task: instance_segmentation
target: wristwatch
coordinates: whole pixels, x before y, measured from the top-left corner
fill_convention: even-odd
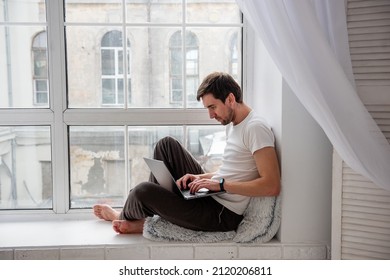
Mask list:
[[[225,179],[223,178],[221,178],[219,182],[220,188],[221,191],[225,191],[224,186]]]

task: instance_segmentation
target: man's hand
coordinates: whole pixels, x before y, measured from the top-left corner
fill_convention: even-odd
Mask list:
[[[214,174],[214,172],[210,173],[205,173],[196,175],[192,174],[186,174],[176,181],[176,183],[180,188],[185,189],[190,189],[190,192],[193,193],[206,190],[213,191],[218,191],[220,190],[219,181],[210,179]]]
[[[200,179],[200,175],[188,174],[186,174],[176,181],[176,184],[182,189],[186,189],[190,188],[189,184],[194,181],[198,179]]]
[[[205,190],[206,189],[213,192],[221,190],[220,189],[219,181],[218,180],[204,179],[199,179],[201,178],[193,180],[190,184],[189,182],[188,186],[190,189],[190,193],[194,194],[194,193]]]

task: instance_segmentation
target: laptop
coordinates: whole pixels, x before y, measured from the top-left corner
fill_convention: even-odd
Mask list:
[[[216,191],[218,192],[210,191],[205,188],[200,190],[192,195],[188,189],[182,189],[177,185],[175,180],[163,161],[158,160],[149,158],[144,158],[146,163],[159,184],[160,185],[168,190],[177,194],[185,199],[193,199],[210,196],[223,193],[225,192],[221,191]]]

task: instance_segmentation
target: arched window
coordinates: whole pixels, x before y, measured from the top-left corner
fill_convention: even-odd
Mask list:
[[[33,68],[33,81],[34,101],[34,105],[43,106],[48,105],[49,99],[48,73],[47,47],[47,34],[45,30],[36,35],[33,40],[32,46]]]
[[[101,61],[102,83],[102,105],[124,105],[124,92],[125,88],[124,71],[123,42],[122,32],[114,30],[106,33],[103,37],[101,43]],[[131,100],[130,56],[130,44],[127,40],[127,52],[126,56],[127,72],[127,80],[128,102],[129,104]]]
[[[195,105],[197,102],[196,97],[196,93],[199,81],[199,50],[198,39],[194,33],[187,31],[185,39],[185,80],[183,81],[183,68],[182,31],[177,31],[172,36],[169,43],[170,51],[170,87],[171,91],[170,100],[173,103],[182,103],[184,100],[183,95],[184,93],[183,88],[184,82],[186,86],[187,102],[191,105]]]

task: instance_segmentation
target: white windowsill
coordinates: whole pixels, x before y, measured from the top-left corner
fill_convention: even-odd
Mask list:
[[[158,242],[149,240],[138,234],[121,235],[115,233],[111,227],[111,223],[94,218],[90,214],[81,219],[57,219],[25,221],[13,221],[8,217],[5,222],[4,216],[0,218],[0,259],[137,259],[329,259],[329,248],[324,244],[318,243],[296,244],[284,244],[275,239],[265,244],[240,244],[228,241],[215,243]]]
[[[7,248],[40,247],[55,247],[78,246],[124,245],[137,243],[148,242],[140,235],[120,235],[115,233],[112,229],[110,222],[96,219],[83,219],[81,220],[60,220],[12,222],[12,221],[1,223],[0,236],[0,248]]]

